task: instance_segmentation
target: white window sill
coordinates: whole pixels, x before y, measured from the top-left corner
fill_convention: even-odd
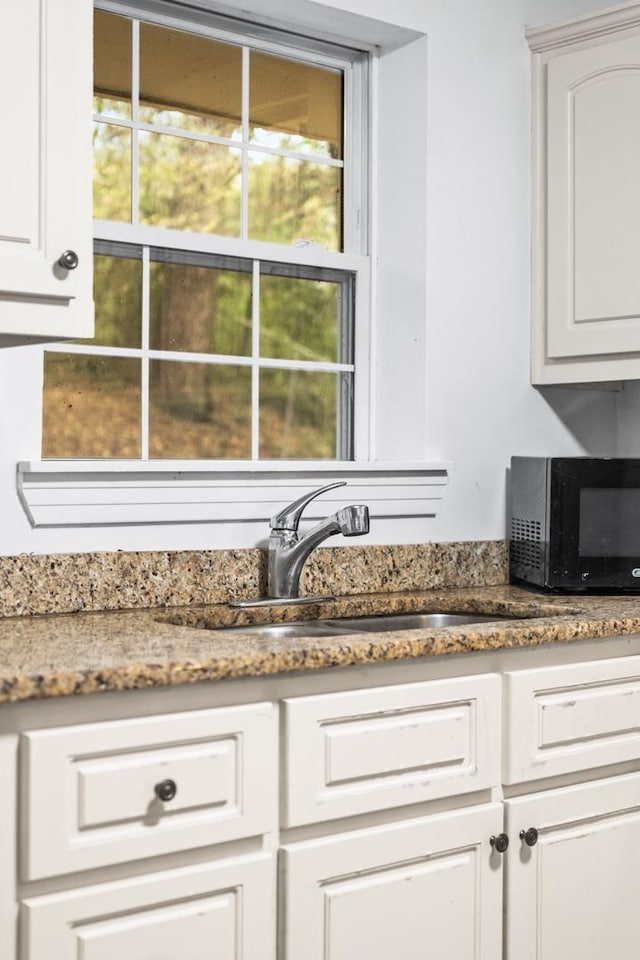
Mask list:
[[[197,464],[187,461],[34,461],[18,463],[16,491],[33,528],[267,521],[278,509],[313,489],[343,479],[349,485],[329,491],[310,504],[304,514],[306,520],[320,519],[347,503],[366,503],[373,518],[435,518],[448,481],[451,463],[379,463],[310,461],[261,463],[249,466],[244,462]]]

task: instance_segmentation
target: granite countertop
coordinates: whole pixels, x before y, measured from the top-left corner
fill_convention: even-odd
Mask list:
[[[0,703],[117,690],[149,688],[242,677],[259,676],[458,653],[523,647],[640,632],[640,596],[552,597],[509,585],[357,595],[339,598],[329,603],[242,609],[223,604],[124,611],[86,612],[0,619]],[[255,623],[432,610],[507,615],[521,618],[453,627],[275,640],[210,628]]]

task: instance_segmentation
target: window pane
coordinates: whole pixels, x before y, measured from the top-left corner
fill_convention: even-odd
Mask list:
[[[94,111],[113,116],[131,118],[131,108],[132,42],[131,38],[132,24],[131,20],[95,9],[94,14]]]
[[[318,244],[330,250],[341,249],[342,219],[342,170],[338,168],[317,163],[254,152],[249,153],[249,234],[251,239],[290,244],[297,239],[304,239]]]
[[[247,459],[251,455],[251,372],[249,368],[167,361],[150,361],[150,457],[159,458],[194,459],[200,458]]]
[[[296,61],[251,50],[250,61],[250,137],[255,142],[277,148],[316,153],[336,159],[342,159],[342,118],[343,84],[341,71],[314,66]]]
[[[97,255],[94,259],[95,337],[89,343],[110,346],[139,348],[141,344],[142,300],[142,263],[140,259]]]
[[[260,457],[268,459],[335,459],[337,455],[337,409],[338,375],[330,373],[295,370],[261,369],[260,374]]]
[[[139,458],[141,454],[140,435],[140,363],[137,359],[74,355],[45,352],[44,379],[43,444],[42,456],[46,458]]]
[[[96,122],[93,129],[93,150],[94,160],[93,183],[94,217],[98,219],[131,222],[131,133],[128,129],[114,125]]]
[[[199,36],[142,23],[140,29],[140,119],[146,122],[171,126],[226,137],[241,136],[242,70],[242,53],[240,47]]]
[[[139,134],[140,158],[140,222],[151,225],[229,236],[238,236],[240,229],[240,192],[241,166],[239,150],[171,135],[160,135],[143,132]]]
[[[338,354],[340,287],[338,283],[276,276],[262,275],[260,281],[260,356],[277,358],[335,362],[339,360]]]
[[[173,263],[152,262],[150,266],[151,287],[150,342],[151,349],[249,356],[252,348],[251,299],[252,279],[250,273]]]

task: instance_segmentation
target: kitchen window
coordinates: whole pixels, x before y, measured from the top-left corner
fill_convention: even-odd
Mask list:
[[[333,480],[349,480],[349,501],[369,504],[376,542],[414,542],[428,539],[447,485],[448,463],[428,455],[427,411],[426,286],[427,17],[409,0],[397,0],[380,18],[369,15],[359,0],[246,0],[239,8],[221,2],[226,19],[211,12],[218,0],[137,0],[138,4],[100,0],[96,20],[107,15],[120,55],[107,57],[111,72],[105,79],[97,49],[95,136],[110,148],[119,177],[107,180],[104,165],[96,174],[95,256],[98,309],[97,336],[92,340],[34,348],[32,369],[15,368],[11,393],[29,414],[12,441],[17,455],[17,493],[29,522],[49,549],[166,549],[166,525],[174,525],[171,543],[185,548],[254,547],[275,507]],[[156,84],[169,77],[169,67],[143,66],[145,24],[170,32],[169,43],[193,43],[185,64],[201,65],[199,41],[215,42],[227,106],[188,83],[189,70],[171,78],[171,102],[164,103]],[[339,185],[328,217],[318,218],[318,190],[307,194],[306,216],[296,220],[275,212],[260,220],[251,201],[251,179],[292,163],[302,191],[305,170]],[[236,163],[230,198],[206,212],[212,177],[194,177],[164,190],[156,158],[167,149],[174,173],[197,169],[203,154]],[[318,76],[341,95],[330,125],[326,109],[316,126],[293,126],[301,100],[316,105]],[[251,60],[262,68],[293,65],[278,89],[268,86],[265,72],[252,92],[272,104],[271,114],[252,112]],[[313,502],[305,515],[311,523],[346,502],[340,487]],[[43,370],[42,350],[46,353],[44,431],[40,393],[30,395]],[[228,80],[234,55],[242,76],[234,102]],[[196,321],[215,302],[215,324]],[[215,215],[224,232],[206,232]],[[114,420],[113,402],[130,412]],[[192,310],[181,309],[188,287]],[[167,222],[150,222],[161,208]],[[277,200],[278,177],[268,195]],[[84,112],[86,90],[76,106]],[[181,310],[168,310],[177,297]]]
[[[191,10],[186,23],[179,4],[157,2],[140,20],[126,4],[106,4],[95,11],[94,88],[94,179],[96,336],[91,340],[50,346],[45,352],[42,454],[47,459],[278,461],[365,459],[368,434],[368,382],[367,133],[367,56],[359,52],[256,28],[254,36],[213,15]]]

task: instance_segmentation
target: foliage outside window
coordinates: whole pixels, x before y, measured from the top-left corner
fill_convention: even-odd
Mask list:
[[[348,173],[345,157],[345,68],[333,53],[306,55],[269,41],[259,46],[210,27],[189,28],[123,16],[119,11],[95,10],[94,177],[96,334],[93,340],[57,346],[45,352],[43,435],[44,458],[220,459],[225,460],[352,459],[354,446],[354,272],[341,266],[351,228],[344,196]]]

